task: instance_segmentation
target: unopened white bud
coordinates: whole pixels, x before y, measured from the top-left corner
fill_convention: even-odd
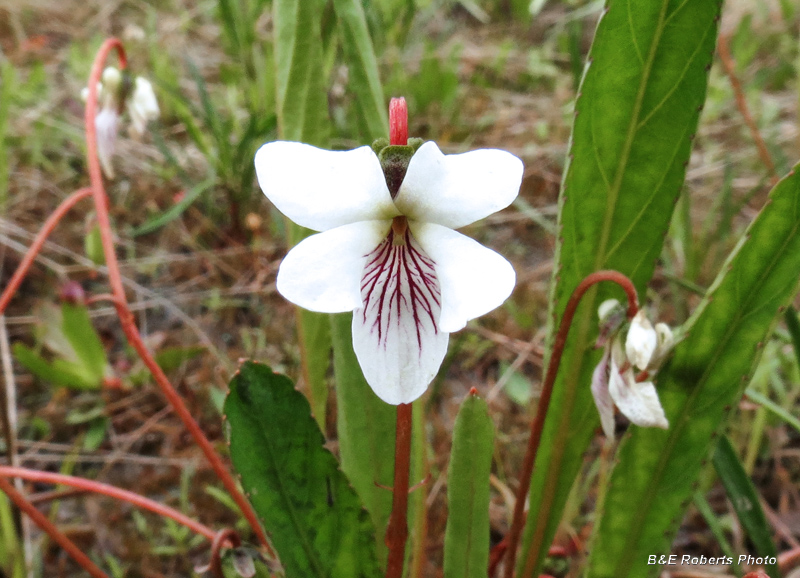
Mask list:
[[[116,92],[122,81],[122,76],[119,70],[114,67],[107,67],[102,74],[102,80],[104,88],[105,88],[112,92]]]
[[[160,110],[153,89],[152,84],[146,79],[138,76],[135,80],[135,86],[132,94],[128,101],[128,110],[131,117],[131,129],[136,135],[141,137],[145,132],[147,127],[147,123],[158,118],[160,114]]]
[[[627,336],[625,346],[626,354],[631,363],[643,371],[648,365],[657,345],[657,335],[652,325],[645,315],[644,310],[639,310],[632,320]]]
[[[598,315],[601,322],[605,321],[612,312],[616,309],[622,308],[620,302],[616,299],[608,299],[603,301],[598,308]]]
[[[658,349],[667,349],[671,348],[674,342],[673,332],[667,324],[663,323],[657,323],[655,326],[655,330],[657,335],[658,345],[657,344]]]

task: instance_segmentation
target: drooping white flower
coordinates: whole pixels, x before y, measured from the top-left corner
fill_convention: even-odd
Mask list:
[[[409,403],[420,397],[437,373],[446,352],[449,334],[464,327],[468,321],[495,309],[509,296],[515,284],[515,273],[507,259],[452,229],[463,227],[508,206],[517,195],[524,167],[518,158],[504,151],[489,149],[445,156],[433,141],[425,143],[412,155],[403,175],[391,168],[386,174],[376,153],[369,147],[333,152],[294,142],[273,142],[260,147],[255,160],[258,181],[263,191],[282,213],[299,225],[321,232],[304,240],[289,252],[278,271],[277,288],[285,298],[307,309],[327,313],[353,311],[353,346],[367,381],[378,396],[389,404]]]
[[[625,345],[625,351],[628,358],[635,366],[642,370],[646,369],[657,345],[657,335],[651,323],[646,316],[644,310],[639,310],[632,320],[627,335]]]
[[[103,107],[95,118],[95,123],[97,139],[98,155],[101,166],[104,173],[108,179],[113,179],[115,175],[113,167],[112,159],[115,152],[119,121],[119,116],[113,108],[109,107]]]
[[[617,333],[605,341],[605,349],[602,359],[593,372],[591,389],[600,417],[603,430],[608,438],[614,439],[614,405],[633,423],[641,427],[656,427],[667,429],[669,425],[660,402],[653,382],[649,379],[662,363],[673,344],[672,332],[666,324],[660,323],[654,328],[641,309],[631,321],[623,349],[621,334]],[[602,322],[613,308],[604,302],[598,312]],[[637,376],[634,368],[639,368],[643,373]]]
[[[139,137],[143,136],[146,131],[148,122],[158,119],[160,111],[152,85],[146,78],[139,76],[134,80],[134,87],[131,95],[127,101],[127,107],[131,120],[131,130]]]
[[[133,90],[123,90],[126,85],[122,73],[114,67],[108,67],[103,71],[102,80],[97,86],[97,101],[99,109],[95,118],[95,125],[97,133],[98,156],[104,173],[108,179],[114,179],[114,173],[112,159],[115,151],[119,128],[119,116],[124,107],[128,109],[131,119],[131,129],[139,138],[145,133],[148,121],[158,118],[159,109],[151,83],[142,77],[135,78]],[[85,87],[81,93],[82,100],[87,101],[89,89]]]

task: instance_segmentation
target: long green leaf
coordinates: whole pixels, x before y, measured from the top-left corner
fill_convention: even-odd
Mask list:
[[[348,84],[355,97],[355,103],[361,123],[363,136],[370,140],[386,136],[389,132],[387,109],[387,105],[380,79],[377,60],[370,35],[364,10],[360,0],[334,0],[333,4],[335,9],[341,35],[343,50],[348,67],[350,79]]]
[[[282,139],[307,143],[326,147],[330,131],[320,29],[321,2],[317,0],[275,0],[274,5],[277,110],[279,134]]]
[[[48,362],[34,351],[21,343],[15,343],[12,347],[13,354],[19,363],[38,377],[55,385],[85,390],[99,389],[102,384],[88,371],[84,365],[58,358],[51,363]]]
[[[448,471],[448,515],[444,547],[444,578],[486,578],[489,558],[489,520],[490,478],[493,447],[494,428],[488,413],[487,404],[476,395],[470,394],[461,406],[454,426],[451,459]]]
[[[225,412],[230,428],[231,458],[241,477],[244,489],[265,527],[279,555],[287,578],[377,578],[381,574],[376,557],[374,531],[368,515],[332,454],[323,447],[325,439],[311,416],[308,402],[285,376],[274,374],[268,366],[245,361],[231,382],[229,395],[225,403]]]
[[[173,205],[162,213],[149,219],[131,232],[131,236],[135,237],[148,234],[164,226],[170,222],[178,218],[201,195],[206,191],[213,187],[216,182],[216,175],[212,173],[210,177],[189,189],[181,200]]]
[[[394,407],[385,403],[376,396],[365,380],[352,347],[351,314],[339,314],[330,316],[334,356],[334,367],[338,413],[337,422],[341,467],[351,481],[370,514],[376,530],[379,557],[382,561],[387,553],[383,540],[391,510],[392,498],[391,492],[383,488],[393,485],[396,412]]]
[[[315,0],[275,0],[273,7],[276,35],[275,44],[277,115],[279,137],[286,140],[302,142],[324,147],[328,145],[330,130],[320,28],[321,1]],[[327,315],[302,310],[298,315],[298,330],[303,356],[303,373],[307,380],[315,415],[319,424],[324,425],[327,397],[327,386],[325,379],[329,365],[330,354],[329,321]],[[287,242],[293,246],[312,232],[287,221]]]
[[[677,345],[672,359],[659,373],[657,383],[661,400],[670,424],[668,431],[635,427],[620,449],[618,461],[611,478],[603,515],[598,526],[588,576],[595,578],[638,578],[657,574],[657,566],[647,566],[648,554],[667,551],[702,465],[709,456],[713,441],[731,407],[740,399],[743,389],[755,369],[763,341],[769,337],[779,311],[788,304],[797,292],[800,275],[800,173],[792,173],[775,187],[760,214],[751,225],[693,316],[687,323],[685,339]]]
[[[741,524],[756,549],[757,556],[775,560],[773,564],[765,564],[766,569],[770,576],[779,578],[780,574],[777,565],[777,551],[771,536],[771,529],[760,503],[755,487],[746,472],[729,438],[723,435],[719,438],[711,460],[724,486],[729,499]]]
[[[327,375],[330,363],[331,339],[328,315],[297,308],[297,314],[299,337],[302,348],[304,372],[309,390],[309,399],[314,417],[321,429],[325,429],[329,390],[327,380]]]
[[[584,276],[599,269],[615,269],[631,277],[640,293],[652,275],[684,176],[699,113],[705,97],[708,70],[715,44],[721,0],[610,0],[599,23],[576,104],[576,114],[568,165],[560,197],[559,238],[551,301],[550,344],[570,294]],[[596,333],[596,312],[599,301],[610,297],[623,298],[621,291],[606,284],[590,292],[576,315],[561,365],[531,484],[530,507],[519,568],[521,577],[535,575],[554,535],[570,489],[598,420],[588,384],[599,354],[591,349]]]
[[[64,335],[74,350],[78,364],[84,367],[87,374],[91,376],[97,384],[101,384],[106,374],[108,363],[105,349],[93,325],[86,306],[64,303],[61,308],[62,318],[62,328]]]

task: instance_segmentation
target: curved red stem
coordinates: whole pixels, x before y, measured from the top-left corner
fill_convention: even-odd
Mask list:
[[[241,546],[241,541],[237,532],[231,528],[227,528],[219,531],[213,538],[211,552],[211,559],[209,564],[209,568],[216,578],[225,578],[222,566],[221,551],[224,546],[229,545],[235,548]]]
[[[566,306],[553,346],[552,355],[548,366],[536,415],[531,425],[531,432],[521,470],[518,490],[512,522],[507,538],[508,561],[506,565],[504,574],[506,578],[513,578],[516,552],[524,520],[524,507],[530,487],[531,479],[546,416],[564,348],[572,321],[581,299],[591,286],[602,281],[611,281],[618,284],[626,293],[628,302],[627,318],[632,319],[638,311],[638,299],[634,285],[628,277],[616,271],[603,270],[592,273],[583,279],[573,292]]]
[[[66,213],[70,211],[78,202],[92,195],[92,190],[89,186],[73,192],[66,198],[61,203],[47,219],[31,245],[5,288],[0,296],[0,316],[4,313],[9,303],[15,294],[43,246],[49,236]]]
[[[130,491],[122,489],[100,482],[78,477],[35,470],[20,467],[0,466],[0,478],[11,477],[24,479],[35,482],[42,482],[69,486],[94,493],[108,496],[134,505],[175,521],[187,527],[194,532],[203,536],[212,542],[219,533],[174,509]]]
[[[27,514],[38,527],[46,533],[52,540],[58,544],[86,571],[94,578],[109,578],[82,550],[63,533],[42,513],[19,492],[13,486],[7,479],[0,477],[0,488],[19,509]]]
[[[117,38],[110,38],[103,43],[96,56],[91,72],[88,86],[89,92],[86,106],[85,125],[87,140],[87,157],[99,229],[108,272],[109,283],[116,301],[121,325],[128,340],[147,367],[164,395],[208,460],[215,473],[241,510],[267,552],[274,554],[256,514],[251,505],[239,490],[236,482],[176,391],[147,348],[135,325],[133,315],[128,306],[115,249],[109,215],[108,198],[104,189],[101,168],[97,151],[97,139],[95,121],[97,106],[97,85],[100,80],[106,58],[112,50],[117,50],[122,70],[126,65],[125,51],[121,43]]]

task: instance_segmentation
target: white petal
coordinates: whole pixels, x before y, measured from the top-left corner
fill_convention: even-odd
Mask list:
[[[407,229],[403,236],[405,242],[395,243],[394,231],[369,255],[361,286],[363,306],[354,312],[352,329],[354,349],[367,382],[382,400],[393,405],[411,402],[421,396],[437,373],[446,353],[449,335],[437,328],[441,299],[439,286],[433,264]]]
[[[131,130],[139,137],[143,136],[147,128],[147,123],[158,118],[160,114],[158,104],[153,89],[152,84],[146,79],[142,77],[137,77],[135,81],[135,87],[132,95],[128,100],[127,105],[131,120]]]
[[[439,325],[440,329],[449,333],[463,328],[467,322],[500,306],[510,295],[515,285],[516,277],[513,267],[505,258],[470,238],[448,228],[432,223],[410,223],[410,228],[424,250],[434,262],[442,294],[442,310]]]
[[[619,410],[633,423],[641,427],[658,427],[666,430],[669,425],[660,402],[654,384],[648,381],[637,383],[634,378],[633,370],[628,369],[622,375],[612,357],[609,385],[609,392]]]
[[[385,237],[390,226],[390,221],[365,221],[340,227],[308,237],[291,250],[281,264],[277,277],[277,289],[288,300],[309,310],[330,313],[350,311],[362,305],[360,285],[368,254],[375,249]]]
[[[112,161],[115,151],[118,132],[118,124],[119,116],[113,108],[109,107],[103,107],[97,115],[95,119],[98,153],[99,160],[105,176],[109,179],[113,179],[115,174]]]
[[[605,353],[593,372],[591,387],[591,391],[600,417],[603,430],[607,438],[613,440],[615,431],[614,410],[614,404],[609,392],[609,367],[610,355],[607,348]]]
[[[645,315],[644,310],[639,310],[632,320],[631,325],[626,338],[625,348],[628,359],[637,367],[642,370],[646,368],[657,346],[657,335],[652,325]]]
[[[258,181],[264,193],[284,215],[299,225],[318,231],[323,231],[343,225],[360,221],[390,219],[399,214],[391,199],[379,160],[370,147],[362,147],[349,151],[328,151],[302,143],[279,141],[263,145],[255,155],[255,164]]]
[[[602,322],[613,312],[617,309],[621,307],[620,302],[616,299],[608,299],[603,301],[598,308],[598,316],[600,321]]]
[[[398,208],[402,213],[416,220],[435,223],[452,228],[459,228],[483,218],[508,206],[517,196],[521,182],[523,171],[522,161],[510,153],[495,149],[483,149],[460,154],[445,156],[434,142],[429,141],[423,144],[412,157],[395,201]]]

